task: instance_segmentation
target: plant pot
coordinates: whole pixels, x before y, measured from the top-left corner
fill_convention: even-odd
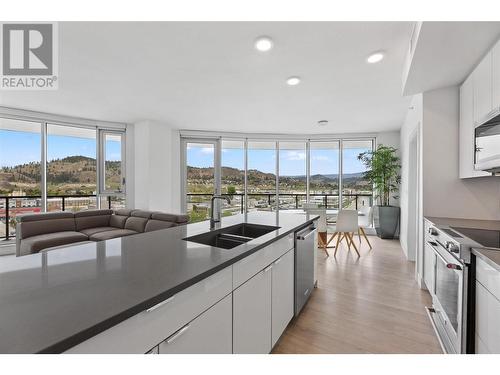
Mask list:
[[[375,205],[373,208],[373,220],[375,229],[378,237],[385,239],[399,239],[400,217],[400,207],[396,206],[383,206]]]

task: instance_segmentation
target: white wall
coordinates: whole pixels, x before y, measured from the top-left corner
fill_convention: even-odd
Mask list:
[[[421,197],[421,202],[418,211],[418,221],[422,224],[424,216],[446,217],[491,220],[500,220],[500,178],[494,177],[487,177],[468,179],[459,179],[459,88],[455,86],[431,91],[414,96],[404,124],[401,129],[402,182],[400,203],[401,207],[401,232],[400,241],[404,252],[408,257],[408,226],[410,194],[412,190],[409,185],[410,167],[410,141],[420,123],[419,139],[420,143],[419,158],[420,167],[417,191]],[[423,230],[421,224],[418,236],[418,248],[416,256],[417,266],[417,281],[422,273]]]
[[[131,168],[133,175],[128,177],[127,192],[127,199],[129,207],[133,208],[171,212],[180,212],[179,185],[179,157],[180,153],[178,131],[165,124],[151,121],[142,121],[129,126],[132,130],[128,133],[127,150],[127,155],[132,154],[134,159],[129,159],[129,164],[134,164]]]
[[[410,177],[410,142],[413,136],[415,136],[418,128],[422,121],[422,112],[423,98],[422,93],[413,97],[403,125],[400,132],[400,142],[401,164],[402,166],[401,171],[402,181],[400,189],[400,204],[401,210],[400,233],[400,240],[403,251],[408,259],[408,245],[407,240],[408,236],[409,212],[409,205],[410,199],[409,195],[410,189],[409,185]],[[421,188],[421,183],[417,182],[419,186],[415,189],[422,197]],[[422,208],[421,206],[419,216],[422,214]]]
[[[424,117],[423,138],[424,149],[423,158],[423,180],[424,216],[433,216],[493,220],[500,220],[500,178],[494,177],[488,177],[468,179],[459,179],[459,88],[456,86],[432,91],[424,93],[423,119]]]

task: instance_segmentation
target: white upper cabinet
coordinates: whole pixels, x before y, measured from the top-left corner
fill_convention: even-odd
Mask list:
[[[487,172],[474,170],[474,155],[475,151],[474,134],[474,85],[473,76],[470,76],[463,84],[460,88],[460,111],[459,134],[459,178],[470,178],[490,175]]]
[[[492,52],[490,51],[477,66],[472,75],[474,84],[474,122],[476,126],[482,123],[491,115],[494,110],[493,107],[492,94]]]
[[[498,41],[492,50],[492,100],[493,110],[500,110],[500,41]]]

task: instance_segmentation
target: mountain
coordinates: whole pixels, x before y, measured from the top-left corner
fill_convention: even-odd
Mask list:
[[[93,194],[96,189],[96,159],[83,156],[71,156],[60,159],[56,159],[52,160],[47,163],[47,181],[49,194]],[[35,195],[40,193],[40,188],[39,186],[41,177],[39,161],[10,167],[2,167],[0,170],[0,194],[3,194],[14,191],[22,191],[29,195],[31,194]],[[116,189],[120,184],[120,175],[121,161],[108,161],[105,166],[106,168],[106,185]]]

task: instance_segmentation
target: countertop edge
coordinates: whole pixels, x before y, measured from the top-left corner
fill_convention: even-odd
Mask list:
[[[248,256],[268,245],[310,224],[320,217],[316,216],[305,221],[301,224],[288,230],[265,242],[256,246],[248,251],[233,258],[191,278],[182,283],[177,285],[158,295],[149,299],[97,324],[56,343],[38,351],[37,354],[59,354],[120,323],[168,298],[197,283]]]

